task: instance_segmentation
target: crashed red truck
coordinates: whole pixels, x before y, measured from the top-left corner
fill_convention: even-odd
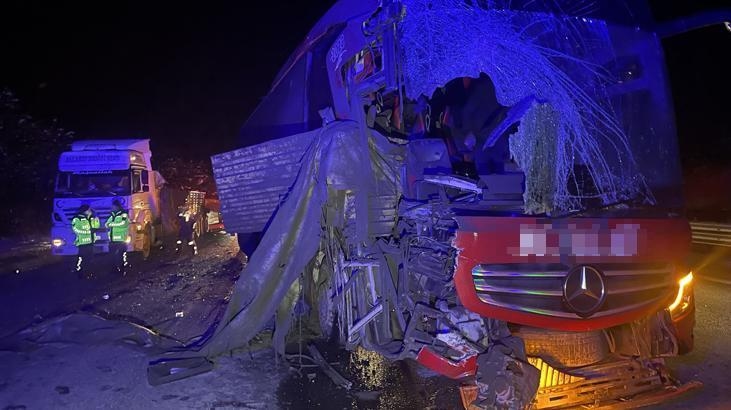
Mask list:
[[[157,362],[214,356],[247,343],[276,312],[275,348],[281,353],[297,300],[304,300],[310,317],[326,336],[334,334],[346,349],[361,346],[394,360],[411,359],[443,375],[464,381],[463,400],[466,407],[485,408],[562,407],[633,398],[637,404],[651,403],[686,390],[668,375],[662,358],[688,352],[693,346],[694,306],[691,272],[684,262],[691,241],[688,224],[682,217],[681,180],[673,113],[658,30],[643,2],[576,2],[417,0],[383,2],[346,0],[338,2],[321,18],[276,77],[272,89],[241,130],[243,148],[212,157],[223,219],[250,258],[217,329],[185,353],[177,352]]]

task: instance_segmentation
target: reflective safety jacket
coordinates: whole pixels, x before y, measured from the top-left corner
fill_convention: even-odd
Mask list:
[[[106,227],[111,229],[110,236],[110,240],[113,242],[125,242],[128,236],[129,218],[127,212],[119,210],[121,211],[113,211],[107,220],[105,224]]]
[[[73,218],[71,223],[73,232],[77,235],[74,244],[75,246],[93,244],[94,240],[94,236],[91,229],[97,229],[101,226],[98,218],[94,216],[88,216],[82,213],[77,215]]]

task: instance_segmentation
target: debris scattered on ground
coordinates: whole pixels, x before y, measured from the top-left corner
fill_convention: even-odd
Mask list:
[[[151,386],[147,383],[145,372],[150,357],[144,348],[126,343],[93,341],[89,343],[38,343],[33,349],[20,352],[0,348],[0,409],[84,408],[90,406],[102,408],[145,408],[166,409],[231,408],[232,403],[241,403],[237,408],[268,409],[280,408],[277,398],[277,387],[286,373],[285,366],[276,367],[273,350],[267,349],[221,357],[212,371],[195,377],[159,386]],[[45,338],[50,339],[57,326],[50,326]],[[62,335],[68,335],[69,331],[62,331]],[[113,322],[102,322],[109,326]]]
[[[350,390],[352,387],[352,382],[346,379],[341,375],[324,359],[322,355],[313,344],[308,344],[308,350],[310,353],[314,362],[319,365],[323,372],[338,386],[345,388],[346,390]]]

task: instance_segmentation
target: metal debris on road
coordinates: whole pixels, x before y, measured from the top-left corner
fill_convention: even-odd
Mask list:
[[[101,297],[105,300],[109,300],[110,297],[109,294],[105,294]]]
[[[344,389],[349,390],[352,388],[352,382],[348,380],[338,373],[324,358],[314,345],[310,344],[307,347],[314,362],[319,365],[323,372],[337,385],[344,388]]]

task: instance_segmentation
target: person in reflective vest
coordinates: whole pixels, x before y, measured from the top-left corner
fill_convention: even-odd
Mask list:
[[[84,270],[84,266],[88,266],[93,255],[93,247],[95,239],[95,230],[100,229],[100,222],[89,205],[84,204],[79,209],[77,215],[71,220],[72,229],[76,236],[74,243],[78,250],[78,256],[75,270],[81,275]],[[89,272],[85,276],[90,277],[93,275]]]
[[[180,206],[178,216],[178,237],[176,249],[176,253],[180,253],[189,246],[192,251],[193,255],[197,255],[198,251],[195,239],[195,234],[196,220],[195,216],[187,206]]]
[[[122,207],[120,201],[115,199],[112,203],[112,212],[104,225],[110,230],[109,234],[110,242],[110,252],[113,254],[115,262],[115,268],[118,273],[125,274],[125,270],[128,266],[127,255],[127,247],[129,240],[129,217],[127,212]]]

